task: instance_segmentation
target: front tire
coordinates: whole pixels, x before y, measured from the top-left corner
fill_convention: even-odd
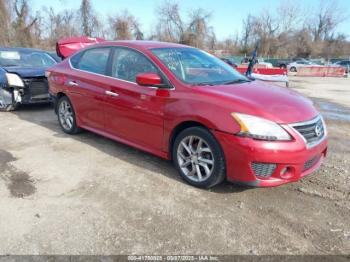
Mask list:
[[[290,70],[292,72],[297,72],[297,68],[295,67],[291,67]]]
[[[73,135],[78,133],[82,131],[81,130],[77,125],[75,112],[71,102],[67,96],[62,96],[59,100],[57,104],[57,114],[59,123],[62,129],[65,133]]]
[[[206,129],[202,127],[191,127],[183,131],[176,137],[173,148],[172,156],[174,164],[183,179],[191,185],[201,188],[210,188],[222,182],[226,176],[226,172],[224,155],[220,145],[212,134]]]
[[[282,69],[286,69],[288,67],[284,64],[281,64],[280,67]]]

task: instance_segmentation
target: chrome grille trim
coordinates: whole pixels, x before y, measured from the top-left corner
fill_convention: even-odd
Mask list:
[[[311,120],[303,122],[295,123],[289,125],[303,140],[307,146],[307,148],[311,148],[319,144],[326,138],[327,134],[326,126],[324,121],[321,115],[318,115],[318,116]],[[318,137],[315,130],[318,125],[321,133]]]

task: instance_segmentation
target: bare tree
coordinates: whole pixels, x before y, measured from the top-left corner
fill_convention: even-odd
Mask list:
[[[1,1],[0,2],[0,22],[1,26],[0,27],[0,45],[9,45],[11,40],[10,36],[11,26],[10,27],[11,19],[10,10],[8,1],[3,0]]]
[[[210,29],[208,33],[208,37],[207,35],[208,41],[207,46],[209,50],[215,50],[218,42],[214,29],[211,26]]]
[[[22,46],[33,46],[32,31],[37,22],[38,18],[39,17],[34,17],[30,15],[30,11],[28,1],[26,0],[15,0],[14,7],[15,14],[16,16],[13,23],[13,26],[15,34],[14,38],[15,40],[15,44]]]
[[[210,25],[211,12],[198,8],[184,12],[178,3],[171,0],[166,0],[155,10],[158,19],[156,25],[147,39],[183,43],[204,49],[217,54],[245,54],[253,49],[257,41],[260,41],[259,55],[272,57],[321,56],[328,58],[335,56],[350,56],[350,43],[347,36],[338,31],[339,25],[348,18],[345,8],[341,7],[338,0],[320,0],[307,11],[305,4],[298,5],[288,0],[283,0],[275,10],[262,10],[255,13],[248,14],[243,21],[243,26],[240,34],[231,35],[234,32],[227,32],[231,36],[225,39],[217,39],[214,28]],[[145,38],[138,19],[127,11],[107,17],[107,25],[100,22],[96,13],[91,4],[91,0],[82,0],[79,9],[56,12],[53,8],[47,8],[34,14],[31,11],[31,0],[0,0],[0,45],[31,46],[53,49],[57,40],[61,38],[79,35],[107,37],[114,39],[134,39],[141,40]]]
[[[175,42],[186,44],[201,48],[206,48],[209,46],[215,46],[216,38],[213,28],[209,24],[211,13],[199,8],[190,11],[186,20],[180,13],[180,7],[178,3],[174,3],[166,0],[157,10],[157,14],[159,19],[156,29],[156,32],[152,38],[155,38],[162,41]]]
[[[158,17],[159,17],[159,21],[157,27],[157,32],[156,34],[158,39],[162,41],[179,42],[185,31],[184,21],[180,14],[180,9],[178,3],[173,3],[169,1],[165,1],[161,6],[157,8],[156,12]]]
[[[253,29],[254,17],[250,14],[249,13],[244,21],[243,19],[243,23],[242,42],[242,51],[243,53],[247,53],[248,52],[248,48],[250,44],[251,38],[253,33]]]
[[[113,33],[112,37],[117,40],[131,40],[129,39],[143,40],[144,37],[139,25],[139,24],[136,18],[127,11],[126,10],[120,14],[118,14],[114,16],[110,16],[109,18],[109,22],[111,30]]]
[[[207,12],[200,8],[190,12],[189,17],[189,22],[186,29],[180,37],[180,43],[186,44],[200,48],[205,48],[209,39],[209,35],[212,34],[212,28],[208,25],[211,13]]]
[[[48,9],[46,7],[43,12],[47,14],[45,21],[45,30],[47,34],[47,39],[49,46],[54,46],[59,39],[62,38],[74,36],[78,34],[79,30],[76,25],[74,21],[75,15],[73,10],[64,10],[56,14],[52,7]]]
[[[271,11],[264,9],[259,16],[253,16],[252,21],[252,43],[254,47],[257,41],[261,42],[260,43],[260,54],[264,56],[268,56],[272,54],[274,48],[276,36],[279,28],[279,24],[275,17],[269,12]]]
[[[88,36],[93,36],[96,32],[96,28],[100,27],[99,21],[91,4],[90,0],[82,0],[81,5],[79,10],[81,27],[82,31],[81,31],[83,35]]]
[[[239,45],[238,36],[234,37],[236,38],[231,37],[224,39],[226,40],[221,41],[216,44],[216,48],[220,50],[224,50],[228,55],[231,54],[231,55],[235,54],[239,54],[240,53],[240,49],[241,47]]]
[[[283,0],[280,4],[276,9],[278,23],[280,24],[280,28],[279,28],[281,33],[288,33],[293,31],[299,29],[301,25],[304,20],[304,12],[299,4],[287,0]]]
[[[334,32],[339,24],[343,22],[347,17],[347,16],[343,8],[340,7],[338,1],[334,0],[330,1],[325,1],[321,0],[311,21],[309,26],[312,31],[315,42],[328,39],[334,36]]]

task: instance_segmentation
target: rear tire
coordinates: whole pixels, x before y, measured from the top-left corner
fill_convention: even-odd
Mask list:
[[[219,143],[213,135],[206,129],[202,127],[191,127],[183,131],[176,137],[173,148],[172,153],[173,162],[181,177],[187,182],[195,187],[204,188],[210,188],[221,183],[226,178],[226,168],[224,154]]]
[[[296,67],[291,67],[290,70],[292,72],[297,72],[297,71]]]
[[[77,125],[76,119],[76,115],[72,104],[68,97],[64,96],[59,99],[59,100],[57,104],[57,114],[59,123],[62,129],[65,133],[73,135],[81,132],[81,130]]]

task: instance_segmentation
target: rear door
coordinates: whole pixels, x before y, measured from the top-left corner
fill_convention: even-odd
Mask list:
[[[105,93],[109,86],[109,80],[106,76],[108,62],[111,50],[111,47],[99,47],[86,50],[79,57],[73,56],[70,61],[72,68],[71,73],[67,78],[67,84],[72,102],[77,115],[79,125],[85,128],[100,130],[105,129],[105,124],[104,101],[106,96]]]
[[[169,97],[169,89],[160,89],[152,87],[141,86],[136,83],[136,74],[146,72],[160,73],[156,66],[143,54],[135,50],[122,47],[115,47],[111,61],[111,70],[110,74],[112,78],[110,82],[110,90],[111,94],[106,101],[106,128],[108,132],[120,138],[127,140],[140,146],[149,151],[156,151],[161,150],[163,138],[164,105]]]

